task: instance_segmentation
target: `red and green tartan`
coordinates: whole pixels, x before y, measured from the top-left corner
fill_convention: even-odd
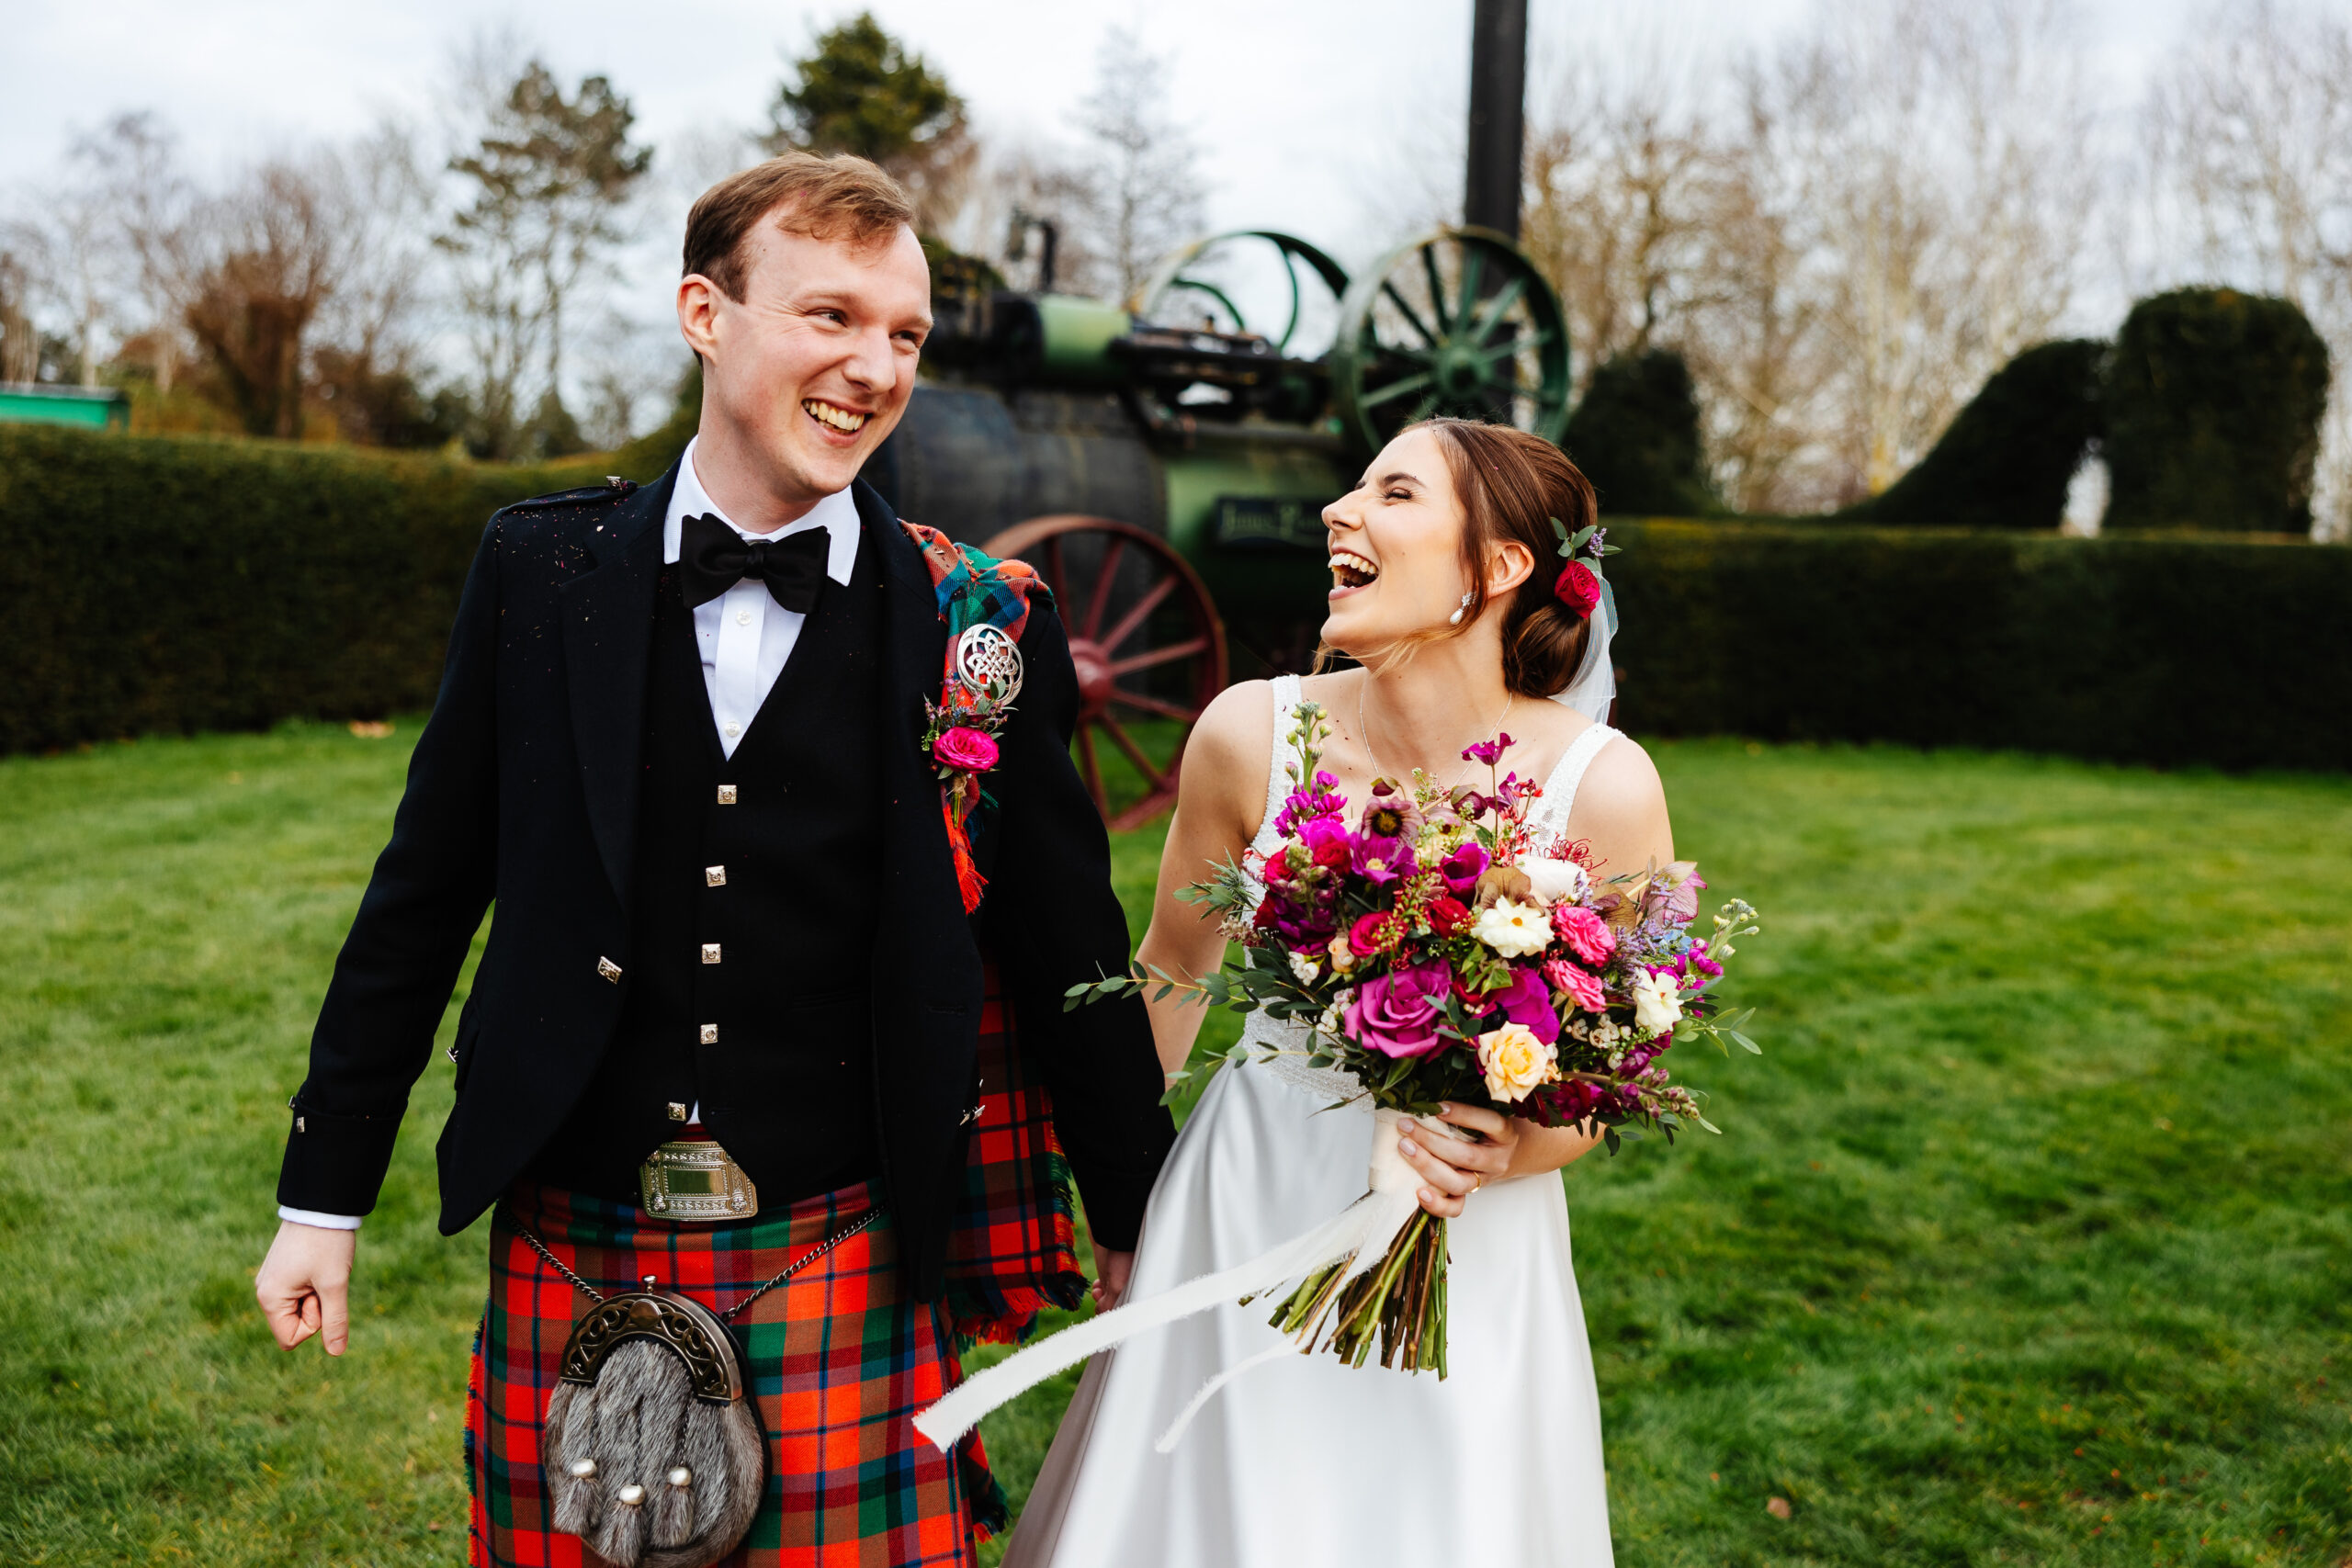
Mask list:
[[[1001,1528],[1003,1501],[977,1441],[944,1456],[912,1431],[911,1419],[961,1376],[940,1312],[909,1298],[899,1264],[896,1229],[888,1214],[758,1301],[731,1324],[748,1355],[751,1393],[770,1442],[766,1496],[743,1545],[724,1561],[725,1568],[971,1568],[977,1526]],[[515,1233],[516,1217],[569,1267],[605,1294],[636,1289],[645,1274],[721,1312],[870,1209],[869,1189],[863,1184],[737,1224],[690,1227],[647,1222],[638,1209],[545,1188],[518,1189],[492,1223],[491,1295],[480,1341],[467,1436],[475,1488],[473,1562],[481,1568],[594,1568],[579,1539],[554,1531],[540,1451],[544,1416],[566,1339],[586,1300]]]
[[[1073,1306],[1082,1296],[1069,1181],[1043,1089],[1022,1074],[1010,1013],[989,964],[978,1055],[982,1111],[971,1134],[962,1212],[950,1241],[946,1299],[929,1306],[909,1298],[888,1214],[754,1303],[734,1325],[752,1365],[752,1393],[771,1442],[767,1496],[744,1544],[721,1568],[927,1568],[974,1563],[974,1539],[1003,1529],[1007,1504],[974,1431],[949,1460],[914,1432],[911,1418],[960,1379],[959,1344],[1025,1337],[1042,1303]],[[466,1438],[474,1496],[472,1559],[478,1568],[594,1568],[579,1540],[552,1530],[538,1442],[562,1348],[586,1301],[514,1233],[517,1217],[571,1269],[605,1293],[637,1289],[645,1274],[721,1312],[867,1211],[872,1197],[864,1184],[730,1225],[684,1226],[650,1220],[637,1208],[543,1187],[519,1188],[492,1221],[490,1297],[472,1366]]]
[[[1075,1210],[1069,1167],[1051,1122],[1051,1105],[1045,1089],[1023,1072],[1010,1004],[1001,995],[995,965],[984,964],[984,1001],[975,1064],[980,1115],[973,1126],[965,1171],[965,1191],[947,1250],[945,1303],[959,1348],[973,1341],[1017,1343],[1029,1337],[1042,1306],[1076,1307],[1087,1288],[1075,1252]]]

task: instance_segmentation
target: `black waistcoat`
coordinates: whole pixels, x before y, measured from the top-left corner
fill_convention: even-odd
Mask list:
[[[673,566],[662,572],[650,651],[631,907],[634,956],[622,1018],[595,1078],[533,1168],[540,1179],[634,1202],[638,1162],[681,1129],[670,1107],[700,1104],[704,1126],[748,1171],[766,1210],[866,1179],[879,1168],[873,1112],[871,976],[880,906],[875,866],[880,832],[881,571],[872,541],[861,538],[850,586],[827,581],[786,666],[730,759],[720,749],[688,611]]]

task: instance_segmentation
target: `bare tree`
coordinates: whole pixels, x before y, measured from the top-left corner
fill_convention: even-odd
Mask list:
[[[1823,329],[1824,296],[1782,126],[1770,95],[1749,72],[1743,74],[1741,102],[1706,169],[1702,189],[1702,246],[1684,331],[1677,338],[1702,391],[1709,453],[1719,491],[1736,508],[1747,511],[1801,511],[1828,502],[1841,487],[1834,432],[1839,412],[1830,394],[1838,363]]]
[[[1676,337],[1685,313],[1702,292],[1711,181],[1718,152],[1673,71],[1655,61],[1628,68],[1592,53],[1579,53],[1536,106],[1526,153],[1521,244],[1556,289],[1567,312],[1579,380],[1610,357]]]
[[[1757,77],[1756,96],[1782,128],[1805,248],[1822,269],[1822,322],[1839,362],[1846,498],[1880,491],[1932,443],[1970,392],[2015,351],[2047,334],[2070,304],[2076,272],[2076,229],[2094,195],[2077,28],[2071,0],[1903,0],[1882,7],[1849,0]]]
[[[1722,491],[1745,510],[1807,510],[1882,490],[1929,446],[1973,389],[2015,351],[2049,333],[2073,297],[2080,218],[2094,191],[2072,0],[1825,0],[1810,25],[1782,46],[1713,81],[1666,50],[1583,55],[1533,107],[1522,240],[1563,296],[1582,376],[1617,354],[1670,346],[1689,359],[1704,406],[1711,462]]]
[[[251,434],[284,437],[300,435],[306,367],[305,337],[322,306],[333,296],[350,260],[354,232],[333,180],[332,160],[314,160],[306,164],[283,160],[260,164],[225,194],[203,204],[182,250],[190,265],[186,323],[211,361],[231,403]]]
[[[1031,288],[1043,282],[1043,243],[1038,225],[1050,225],[1054,233],[1054,288],[1058,292],[1114,289],[1116,274],[1097,246],[1092,207],[1094,186],[1088,170],[1072,163],[1058,149],[1013,140],[979,144],[979,153],[963,200],[937,233],[954,250],[989,263],[1015,288]]]
[[[1199,231],[1204,190],[1197,171],[1198,149],[1167,111],[1169,62],[1127,28],[1110,28],[1097,55],[1097,85],[1081,104],[1078,119],[1085,140],[1087,242],[1103,259],[1106,279],[1122,300],[1130,298],[1148,280],[1156,263]]]
[[[77,161],[69,158],[63,180],[31,192],[23,213],[10,224],[6,244],[27,274],[28,332],[38,342],[45,320],[62,328],[57,334],[66,340],[73,376],[82,386],[96,387],[108,350],[107,335],[118,317],[119,270],[106,201]]]
[[[389,121],[328,154],[323,167],[335,185],[338,216],[345,228],[344,262],[337,289],[322,306],[319,334],[374,371],[408,370],[422,352],[417,337],[428,299],[435,251],[431,237],[436,195],[412,130],[401,123]]]
[[[141,111],[118,115],[96,132],[77,139],[68,163],[100,208],[114,265],[112,285],[126,330],[138,335],[160,392],[170,393],[190,350],[184,319],[197,294],[189,254],[190,226],[200,196],[178,164],[175,137],[155,113]]]
[[[39,365],[39,340],[30,311],[30,276],[18,254],[6,248],[7,234],[0,231],[0,381],[31,382],[37,378]]]

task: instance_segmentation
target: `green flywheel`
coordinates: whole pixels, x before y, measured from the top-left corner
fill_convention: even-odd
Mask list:
[[[1439,414],[1494,420],[1556,442],[1567,421],[1570,386],[1568,330],[1557,297],[1527,256],[1499,232],[1455,227],[1403,244],[1351,283],[1342,300],[1339,335],[1330,356],[1335,408],[1344,431],[1376,449],[1406,424]]]

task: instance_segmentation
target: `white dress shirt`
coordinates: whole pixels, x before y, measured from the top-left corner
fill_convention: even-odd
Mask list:
[[[779,606],[762,581],[747,579],[692,611],[698,649],[714,722],[724,753],[730,759],[790,657],[807,616]],[[830,532],[827,576],[846,587],[851,581],[860,534],[860,519],[847,489],[824,497],[800,520],[763,536],[738,525],[705,491],[695,468],[695,441],[689,441],[663,523],[663,561],[674,564],[680,558],[684,518],[705,513],[717,516],[747,540],[775,540],[820,525]],[[356,1230],[361,1218],[279,1206],[280,1219],[323,1228]]]
[[[807,617],[779,606],[762,581],[746,579],[693,611],[697,644],[714,720],[724,753],[730,758],[790,656]],[[683,519],[693,514],[714,514],[747,540],[775,541],[815,527],[825,527],[830,534],[826,575],[845,587],[851,580],[861,529],[855,505],[847,489],[821,498],[805,516],[767,535],[755,534],[736,524],[706,492],[694,468],[695,443],[689,442],[664,521],[663,560],[674,564],[680,558]]]

